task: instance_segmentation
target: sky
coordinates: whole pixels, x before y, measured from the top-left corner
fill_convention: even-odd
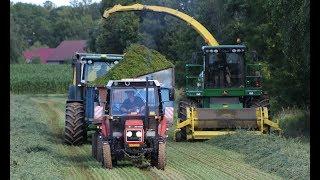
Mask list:
[[[30,3],[39,5],[43,5],[43,3],[47,0],[10,0],[10,2],[18,3],[16,2]],[[69,1],[71,0],[49,0],[58,6],[70,5]],[[96,2],[100,2],[102,0],[92,0],[92,3]]]

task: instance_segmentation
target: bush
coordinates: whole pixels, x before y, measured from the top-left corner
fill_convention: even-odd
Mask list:
[[[36,58],[32,58],[31,61],[32,64],[41,64],[41,61],[39,57],[34,57]]]
[[[284,136],[289,137],[302,137],[309,138],[310,132],[310,112],[309,110],[291,109],[283,109],[278,115],[280,126],[280,127],[283,131]]]

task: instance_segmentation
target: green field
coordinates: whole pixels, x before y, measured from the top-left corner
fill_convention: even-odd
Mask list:
[[[195,142],[173,142],[171,136],[167,144],[167,165],[165,171],[158,170],[154,168],[138,168],[127,162],[121,164],[117,167],[111,170],[104,169],[91,155],[91,146],[89,142],[83,146],[77,147],[67,146],[63,144],[64,111],[66,97],[63,95],[11,95],[10,100],[10,179],[287,179],[291,177],[294,179],[309,179],[310,165],[309,158],[309,144],[300,142],[288,141],[279,137],[270,137],[266,136],[262,137],[240,133],[237,142],[233,136],[225,136],[215,141]],[[275,167],[281,171],[272,170],[280,160],[282,163],[282,167]],[[271,148],[278,141],[283,145],[276,148]],[[293,169],[298,172],[289,176]],[[302,158],[295,160],[298,153]],[[270,147],[270,153],[266,152]],[[260,156],[265,153],[265,157]],[[240,143],[239,138],[243,140]]]
[[[58,65],[36,64],[10,64],[10,91],[15,93],[22,94],[28,93],[29,94],[37,94],[58,93],[65,93],[68,91],[68,87],[72,82],[72,72],[71,65]]]

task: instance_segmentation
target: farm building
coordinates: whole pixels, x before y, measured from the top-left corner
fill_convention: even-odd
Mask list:
[[[84,40],[67,40],[61,42],[60,45],[55,48],[39,48],[32,50],[24,51],[23,54],[25,59],[27,63],[29,63],[35,58],[40,58],[40,62],[43,64],[61,64],[68,63],[72,58],[75,52],[79,52],[82,53],[86,51],[86,41]]]
[[[52,53],[54,49],[52,48],[36,48],[38,49],[24,51],[23,54],[24,57],[27,63],[30,63],[33,59],[38,58],[40,59],[40,63],[45,64],[47,59],[51,53]]]

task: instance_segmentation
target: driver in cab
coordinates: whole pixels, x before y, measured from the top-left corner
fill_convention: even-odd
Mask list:
[[[122,104],[121,109],[122,112],[125,113],[137,112],[137,108],[138,109],[140,113],[144,108],[145,103],[143,101],[140,97],[134,96],[134,91],[130,90],[131,91],[126,91],[127,97]]]

